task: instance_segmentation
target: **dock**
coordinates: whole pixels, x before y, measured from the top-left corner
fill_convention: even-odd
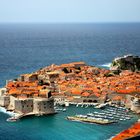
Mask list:
[[[107,120],[109,119],[99,119],[85,116],[82,115],[82,116],[75,115],[77,116],[69,116],[68,115],[67,120],[76,121],[85,122],[90,123],[94,123],[103,125],[108,124],[115,123],[115,121]]]

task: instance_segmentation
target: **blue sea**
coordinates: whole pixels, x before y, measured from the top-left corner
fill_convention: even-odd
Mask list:
[[[124,55],[129,54],[140,55],[140,23],[109,23],[107,24],[0,24],[0,87],[5,86],[5,80],[10,79],[17,78],[20,74],[27,73],[38,70],[40,68],[49,65],[53,63],[58,64],[66,63],[74,61],[84,61],[88,64],[106,68],[107,69],[113,58]],[[107,140],[107,139],[132,125],[136,121],[137,117],[136,115],[132,120],[128,121],[123,121],[118,123],[105,126],[94,124],[88,124],[84,123],[67,121],[65,118],[68,115],[74,115],[77,113],[87,113],[95,110],[92,108],[75,108],[74,106],[70,106],[66,112],[61,112],[55,115],[36,117],[24,118],[17,122],[11,123],[5,121],[10,116],[1,109],[0,116],[0,140],[14,140],[18,139],[23,140],[88,140]]]

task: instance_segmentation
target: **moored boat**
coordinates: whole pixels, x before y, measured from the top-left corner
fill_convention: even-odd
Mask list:
[[[8,118],[6,121],[10,122],[14,122],[18,120],[14,117],[10,117],[12,118]]]

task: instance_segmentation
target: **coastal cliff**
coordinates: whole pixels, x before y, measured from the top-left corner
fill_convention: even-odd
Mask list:
[[[135,71],[140,71],[140,57],[138,56],[128,55],[126,55],[122,57],[118,57],[113,60],[111,65],[110,70],[130,70],[134,72]]]

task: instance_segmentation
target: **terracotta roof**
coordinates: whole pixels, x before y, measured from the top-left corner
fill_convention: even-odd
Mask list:
[[[87,97],[90,96],[90,93],[86,92],[82,93],[82,97],[83,96]]]
[[[64,64],[60,65],[60,67],[65,68],[70,67],[74,67],[74,65],[72,64]]]
[[[140,135],[140,123],[138,122],[136,123],[131,127],[128,129],[123,131],[117,135],[113,138],[111,139],[114,140],[122,140],[134,137],[135,136]]]
[[[116,96],[112,99],[115,100],[122,100],[122,97],[120,96]]]
[[[81,95],[82,91],[82,90],[74,88],[72,89],[71,90],[72,94],[76,94]]]

